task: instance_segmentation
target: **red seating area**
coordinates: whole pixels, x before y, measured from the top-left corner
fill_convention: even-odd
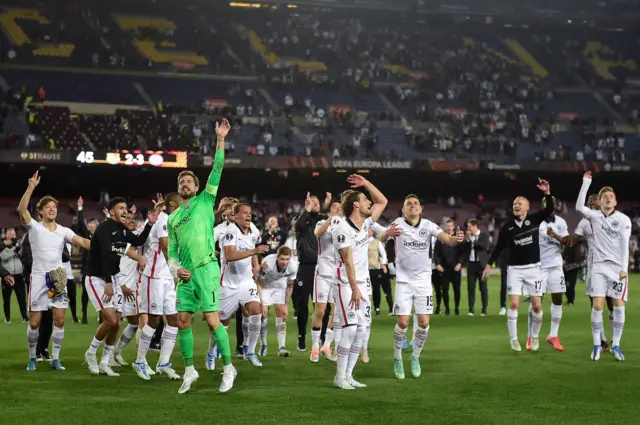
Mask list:
[[[43,107],[38,109],[33,131],[42,135],[44,146],[48,147],[49,138],[55,141],[56,149],[76,150],[81,149],[92,143],[96,149],[114,150],[119,149],[156,149],[160,143],[163,149],[176,149],[183,150],[188,148],[187,142],[181,133],[179,127],[171,123],[169,118],[156,116],[152,111],[142,110],[129,110],[119,109],[113,114],[75,114],[65,107]]]

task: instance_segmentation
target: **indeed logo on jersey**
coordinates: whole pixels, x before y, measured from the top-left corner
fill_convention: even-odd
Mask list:
[[[190,214],[189,214],[177,222],[174,227],[175,230],[178,230],[179,228],[190,220]]]
[[[124,255],[126,251],[126,247],[120,247],[112,246],[111,248],[111,252],[115,252],[116,253],[120,256],[122,256]]]
[[[529,236],[523,238],[517,239],[514,240],[514,244],[519,246],[523,246],[528,245],[533,243],[533,235],[529,235]]]
[[[606,232],[609,236],[613,237],[617,237],[619,236],[619,232],[616,230],[611,229],[610,227],[606,226],[603,224],[601,224],[601,229]]]
[[[423,242],[419,241],[404,241],[404,242],[403,246],[411,249],[422,251],[426,251],[428,249],[429,243],[426,241]]]
[[[368,244],[369,242],[369,238],[367,234],[365,234],[365,235],[362,239],[358,240],[355,241],[355,246],[358,247],[363,246],[361,245]]]

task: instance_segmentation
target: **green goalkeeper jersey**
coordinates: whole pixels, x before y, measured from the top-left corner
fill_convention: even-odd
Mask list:
[[[214,164],[205,188],[202,192],[183,204],[168,217],[168,233],[169,241],[168,252],[170,265],[178,262],[181,267],[191,271],[208,263],[215,260],[214,223],[214,206],[224,164],[224,150],[217,150],[215,155]]]

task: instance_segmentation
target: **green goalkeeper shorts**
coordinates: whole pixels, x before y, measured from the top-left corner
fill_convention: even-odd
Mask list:
[[[220,280],[220,270],[217,261],[214,260],[196,269],[191,271],[191,279],[188,281],[179,281],[176,291],[176,310],[179,312],[217,312],[219,308]]]

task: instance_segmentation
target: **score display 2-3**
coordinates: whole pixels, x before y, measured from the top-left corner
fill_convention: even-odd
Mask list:
[[[78,164],[102,164],[111,165],[140,166],[149,165],[157,167],[183,168],[187,166],[187,152],[145,151],[124,151],[112,152],[81,151],[76,155],[75,162]]]

